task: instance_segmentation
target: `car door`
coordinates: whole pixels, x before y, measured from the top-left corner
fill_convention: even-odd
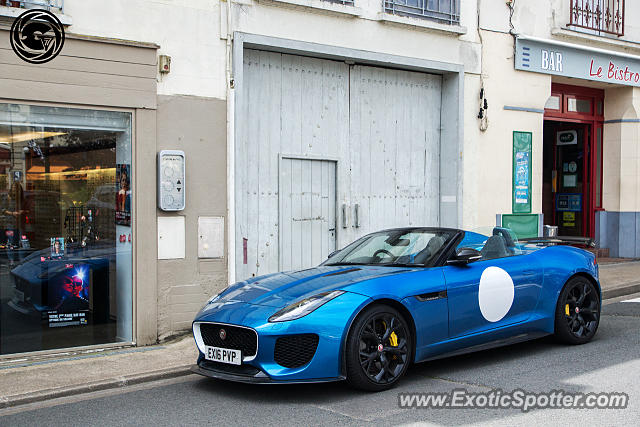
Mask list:
[[[487,247],[497,242],[500,236],[492,236],[487,241],[481,251],[484,259],[462,266],[446,266],[444,272],[448,297],[449,321],[449,337],[457,337],[482,332],[525,321],[530,317],[536,306],[543,279],[542,265],[531,255],[517,255],[510,251],[493,252]]]

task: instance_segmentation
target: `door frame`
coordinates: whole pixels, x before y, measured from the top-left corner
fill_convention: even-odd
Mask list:
[[[559,109],[544,109],[544,121],[586,124],[584,146],[588,154],[584,156],[583,170],[588,173],[589,182],[587,190],[589,195],[588,205],[583,203],[583,235],[590,237],[595,237],[595,212],[604,210],[602,207],[603,153],[599,154],[601,159],[597,159],[597,139],[598,129],[601,129],[602,138],[604,141],[604,105],[605,91],[600,89],[552,83],[551,88],[551,96],[559,96],[561,100]],[[567,111],[569,99],[579,99],[590,100],[590,113],[579,113]],[[599,200],[596,200],[596,185],[595,181],[597,174],[596,161],[601,171],[599,185],[601,190]],[[554,153],[554,167],[556,160],[556,140],[553,144]],[[553,209],[555,223],[555,199]],[[604,144],[602,144],[602,151],[604,151]],[[598,105],[602,105],[599,111]]]
[[[313,155],[285,154],[278,152],[278,237],[278,268],[282,270],[282,264],[281,217],[282,214],[280,196],[281,196],[280,179],[280,175],[282,171],[282,166],[283,160],[298,160],[321,161],[325,161],[334,163],[334,225],[335,229],[334,240],[335,247],[334,250],[338,249],[338,235],[340,227],[339,226],[338,219],[339,215],[338,202],[339,195],[338,190],[339,178],[338,167],[340,163],[339,159],[331,156]]]

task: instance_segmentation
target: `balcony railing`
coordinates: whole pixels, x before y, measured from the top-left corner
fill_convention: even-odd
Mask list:
[[[592,30],[601,33],[605,33],[620,36],[624,36],[624,26],[625,4],[625,0],[571,0],[570,5],[570,26]]]
[[[383,0],[383,5],[385,12],[398,15],[430,19],[449,24],[458,24],[460,21],[460,0]]]
[[[30,9],[32,8],[36,8],[48,10],[54,12],[58,12],[62,13],[64,6],[64,0],[19,0],[21,1],[13,0],[0,0],[0,6],[5,6],[10,7]]]

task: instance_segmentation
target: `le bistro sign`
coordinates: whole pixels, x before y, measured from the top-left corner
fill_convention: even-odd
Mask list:
[[[556,43],[538,39],[523,37],[517,37],[516,42],[515,68],[521,70],[610,83],[640,87],[640,57],[615,53],[598,49],[590,49],[566,43]]]

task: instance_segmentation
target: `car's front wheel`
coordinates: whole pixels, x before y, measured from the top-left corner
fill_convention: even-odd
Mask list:
[[[369,391],[380,391],[393,387],[405,373],[411,360],[413,342],[409,326],[404,316],[395,309],[385,305],[374,305],[365,309],[355,320],[348,335],[346,346],[346,359],[347,381],[354,387]]]
[[[584,277],[578,276],[571,279],[566,283],[561,292],[557,304],[555,316],[555,336],[559,341],[570,344],[582,344],[591,340],[595,334],[599,325],[600,315],[600,298],[599,293],[592,281]]]

